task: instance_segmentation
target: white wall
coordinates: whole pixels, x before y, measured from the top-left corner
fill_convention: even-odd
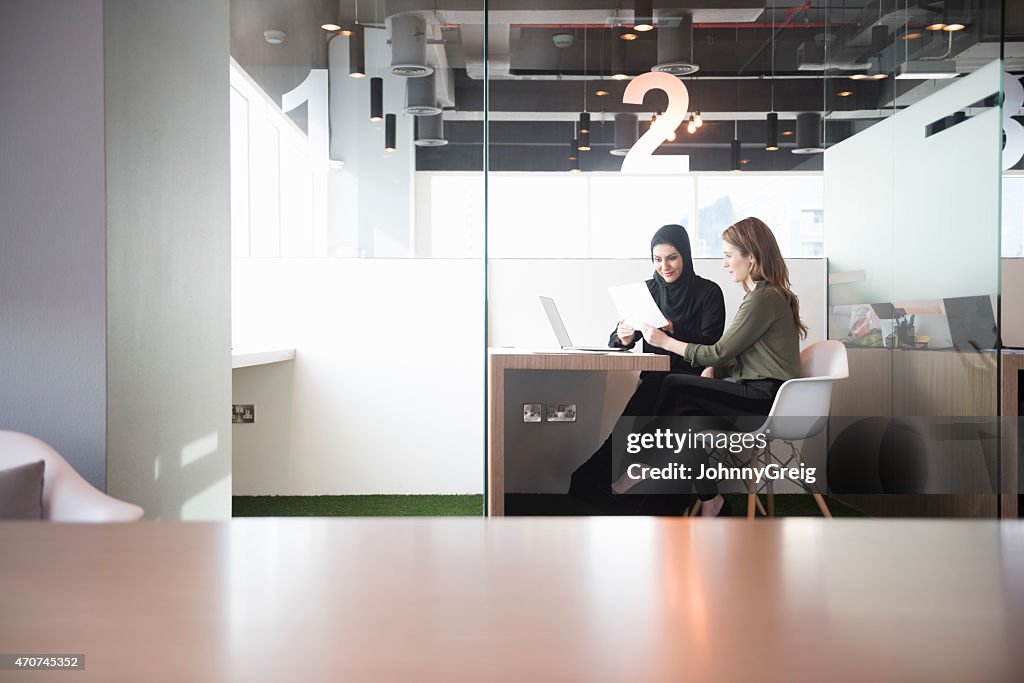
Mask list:
[[[178,0],[169,3],[138,0],[106,0],[104,7],[105,87],[107,145],[108,413],[108,481],[110,494],[141,504],[149,517],[172,519],[218,519],[230,517],[231,435],[229,430],[230,388],[230,267],[228,17],[228,0]]]
[[[284,346],[297,348],[295,361],[234,371],[234,403],[255,403],[256,424],[234,426],[234,494],[239,495],[274,494],[480,493],[483,480],[484,386],[483,265],[481,261],[397,259],[241,259],[234,262],[234,346]]]
[[[103,17],[101,0],[6,0],[0,4],[0,25],[6,28],[0,63],[0,180],[0,428],[28,432],[50,442],[92,485],[105,489],[106,414],[105,235],[103,96]]]
[[[256,424],[233,426],[235,495],[289,495],[399,493],[480,493],[483,489],[485,396],[484,391],[483,262],[478,260],[412,259],[238,259],[233,272],[233,338],[236,348],[295,347],[296,360],[234,371],[233,402],[255,404]],[[649,260],[532,260],[492,260],[489,302],[491,345],[554,346],[554,339],[536,296],[547,292],[558,300],[571,333],[586,341],[606,342],[614,315],[604,287],[650,276]],[[626,401],[636,377],[607,376],[603,373],[546,373],[530,378],[526,388],[545,403],[557,396],[587,397],[586,418],[567,428],[531,434],[530,467],[509,467],[510,490],[564,491],[572,468],[593,451]],[[814,341],[824,337],[824,262],[819,259],[796,259],[788,262]],[[697,272],[725,283],[718,259],[697,260]],[[723,284],[730,318],[742,294],[733,284]]]

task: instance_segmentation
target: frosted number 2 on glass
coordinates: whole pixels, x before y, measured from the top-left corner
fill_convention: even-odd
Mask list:
[[[662,90],[667,94],[669,103],[665,113],[657,118],[646,133],[630,148],[623,161],[621,172],[636,173],[689,172],[688,156],[675,155],[671,156],[653,156],[653,153],[683,121],[688,110],[689,97],[687,88],[678,78],[668,73],[656,72],[648,72],[632,80],[626,88],[623,95],[623,103],[641,105],[647,92],[651,90]]]

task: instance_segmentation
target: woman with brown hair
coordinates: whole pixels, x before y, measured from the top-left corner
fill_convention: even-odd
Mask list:
[[[700,376],[671,375],[663,381],[655,409],[655,415],[712,416],[718,418],[717,426],[744,430],[755,429],[770,410],[779,387],[786,381],[800,375],[799,338],[806,336],[807,328],[800,318],[798,297],[792,292],[788,269],[771,229],[760,219],[749,217],[734,224],[723,232],[724,251],[723,266],[745,291],[745,296],[732,321],[718,342],[713,344],[692,343],[673,338],[654,328],[647,327],[642,331],[648,343],[683,357],[692,364],[708,367]],[[702,515],[719,516],[725,503],[713,482],[698,480],[696,488],[703,503]],[[726,379],[716,379],[715,374],[727,374]],[[690,455],[700,459],[701,451]]]

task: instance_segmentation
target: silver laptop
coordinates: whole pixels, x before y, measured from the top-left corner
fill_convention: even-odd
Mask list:
[[[628,349],[606,346],[573,346],[571,340],[553,299],[548,297],[540,296],[540,300],[553,330],[560,348],[566,350],[608,352],[624,352]]]

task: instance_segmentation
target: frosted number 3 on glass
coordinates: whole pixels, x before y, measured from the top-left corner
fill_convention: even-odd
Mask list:
[[[687,87],[678,78],[668,73],[656,72],[648,72],[632,80],[625,89],[623,96],[623,103],[641,105],[647,92],[651,90],[662,90],[667,94],[669,103],[666,112],[659,116],[646,133],[630,148],[623,161],[621,172],[630,173],[675,172],[689,172],[688,156],[675,155],[653,156],[653,153],[684,120],[688,110],[689,98]]]

